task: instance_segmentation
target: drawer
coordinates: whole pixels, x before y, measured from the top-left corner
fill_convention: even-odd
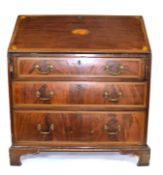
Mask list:
[[[38,82],[20,82],[16,81],[18,82],[13,82],[12,89],[13,98],[13,102],[14,106],[39,106],[41,107],[46,106],[50,106],[73,105],[87,106],[88,109],[90,105],[95,105],[96,108],[99,105],[107,106],[109,107],[113,106],[118,107],[146,107],[147,99],[147,83],[138,82],[134,83],[124,82],[70,82],[44,82],[46,81]]]
[[[17,58],[14,70],[15,72],[15,78],[21,79],[40,78],[49,79],[54,78],[58,79],[65,78],[73,78],[78,77],[78,79],[88,79],[100,77],[103,78],[126,78],[139,79],[143,79],[145,75],[145,63],[144,59],[140,58],[85,58]]]
[[[14,113],[13,124],[14,140],[16,144],[23,143],[23,141],[26,145],[31,144],[37,145],[37,142],[40,146],[42,144],[46,145],[48,143],[53,145],[58,144],[78,144],[76,143],[84,144],[88,144],[89,141],[89,146],[92,144],[140,144],[144,143],[145,126],[146,112],[84,112],[77,112],[79,113],[71,112],[61,112],[31,111],[15,111]]]

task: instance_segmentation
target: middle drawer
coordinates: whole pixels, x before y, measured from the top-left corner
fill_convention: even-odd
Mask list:
[[[134,83],[126,82],[48,82],[44,81],[42,82],[14,82],[12,87],[13,99],[13,105],[16,106],[22,106],[20,105],[27,106],[45,106],[78,105],[82,106],[83,105],[89,106],[96,105],[122,107],[146,107],[147,103],[147,82],[138,82]]]

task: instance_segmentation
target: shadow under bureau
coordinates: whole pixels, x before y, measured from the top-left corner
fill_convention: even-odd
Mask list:
[[[138,165],[149,165],[150,150],[147,144],[147,133],[149,98],[150,76],[151,58],[150,47],[148,41],[142,17],[138,16],[19,16],[16,25],[10,44],[8,51],[9,83],[10,89],[11,127],[12,131],[12,145],[10,149],[10,155],[11,165],[21,165],[20,159],[21,155],[43,152],[69,151],[90,152],[118,152],[122,154],[131,154],[139,156]]]

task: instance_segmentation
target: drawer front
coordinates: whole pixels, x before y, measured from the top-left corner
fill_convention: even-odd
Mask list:
[[[65,78],[72,77],[84,78],[95,77],[101,77],[128,78],[143,79],[145,75],[145,63],[144,59],[138,58],[83,58],[18,58],[15,67],[15,71],[17,78],[60,78],[67,77]]]
[[[80,144],[87,144],[89,141],[89,145],[97,142],[103,144],[137,144],[142,144],[144,140],[145,126],[145,122],[146,114],[143,112],[96,112],[97,113],[89,112],[83,112],[79,113],[69,112],[48,112],[44,111],[40,112],[24,111],[15,111],[14,114],[13,123],[14,139],[15,143],[19,143],[26,142],[26,144],[33,141],[33,144],[36,144],[36,142],[44,144],[50,143],[55,145],[56,144],[71,144],[71,142],[83,142]]]
[[[100,83],[102,82],[13,82],[13,104],[16,106],[22,106],[20,105],[27,106],[29,105],[34,106],[42,106],[73,105],[99,105],[129,107],[135,106],[136,107],[145,107],[147,100],[147,83],[128,83],[116,82],[112,83],[106,82]]]

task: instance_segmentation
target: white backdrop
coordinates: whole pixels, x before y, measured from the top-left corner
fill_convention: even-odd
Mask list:
[[[163,61],[162,52],[163,42],[163,5],[161,4],[161,0],[111,0],[84,0],[82,1],[76,0],[2,0],[0,2],[0,174],[9,175],[32,175],[37,174],[42,175],[47,174],[64,174],[68,175],[81,174],[95,174],[134,175],[150,175],[154,174],[161,175],[163,174],[162,158],[163,154],[163,136],[162,137],[163,129]],[[149,119],[148,142],[152,150],[151,157],[151,164],[147,167],[138,167],[135,165],[137,158],[130,156],[113,156],[109,154],[92,154],[66,153],[42,154],[35,156],[28,156],[28,159],[23,157],[23,165],[20,167],[11,167],[9,164],[8,149],[11,144],[10,138],[10,122],[9,113],[8,90],[7,67],[7,51],[8,45],[15,23],[16,17],[20,14],[90,14],[121,15],[143,15],[144,17],[153,54],[152,76],[151,93],[150,114]]]

